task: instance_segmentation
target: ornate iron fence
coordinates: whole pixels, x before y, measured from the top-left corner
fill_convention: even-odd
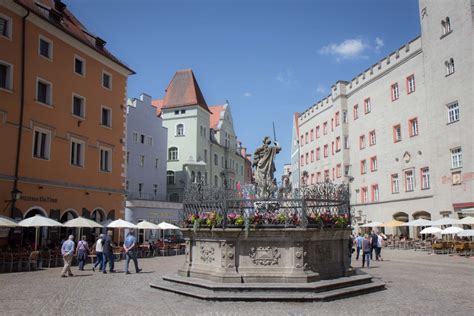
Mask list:
[[[323,182],[297,190],[278,198],[260,199],[241,191],[228,190],[216,188],[200,183],[187,186],[185,190],[183,206],[183,218],[184,226],[197,228],[208,227],[228,228],[233,227],[262,227],[339,227],[344,228],[350,226],[351,220],[349,193],[348,184],[334,184],[330,182]]]

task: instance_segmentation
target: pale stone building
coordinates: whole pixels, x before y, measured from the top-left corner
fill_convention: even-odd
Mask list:
[[[163,126],[168,129],[167,169],[167,192],[169,201],[181,201],[186,183],[202,181],[216,187],[222,187],[230,189],[236,189],[245,182],[245,167],[246,157],[242,152],[242,148],[234,130],[231,108],[228,102],[222,105],[208,106],[201,91],[192,71],[192,69],[177,71],[167,89],[163,100],[154,100],[153,103],[163,120]]]
[[[365,70],[350,81],[338,81],[331,89],[331,94],[318,102],[299,115],[293,130],[293,157],[298,152],[298,160],[292,159],[294,169],[300,168],[297,182],[311,184],[328,178],[336,182],[351,181],[351,201],[357,222],[398,220],[405,221],[422,218],[435,220],[443,216],[461,217],[474,212],[473,128],[474,124],[473,87],[473,8],[470,0],[446,2],[442,1],[420,0],[420,10],[421,36],[417,37]]]

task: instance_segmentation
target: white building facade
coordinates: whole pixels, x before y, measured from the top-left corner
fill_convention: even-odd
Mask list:
[[[474,124],[473,75],[473,14],[470,0],[448,2],[428,0],[420,0],[421,36],[407,43],[354,78],[350,81],[339,81],[332,87],[330,95],[300,114],[293,132],[293,142],[299,144],[299,183],[309,184],[323,181],[327,178],[336,182],[350,182],[351,192],[351,203],[355,211],[355,217],[359,224],[371,221],[387,221],[394,219],[405,221],[421,218],[434,220],[446,216],[458,218],[474,212],[474,201],[473,128]]]

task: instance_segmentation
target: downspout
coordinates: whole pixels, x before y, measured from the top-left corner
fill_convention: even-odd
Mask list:
[[[26,14],[22,19],[22,48],[21,72],[21,84],[20,107],[20,113],[18,133],[16,154],[15,173],[14,178],[13,191],[18,191],[18,177],[19,171],[20,155],[22,139],[22,135],[24,112],[25,88],[25,59],[26,51],[25,53],[26,39],[26,19],[30,14],[30,10],[26,8],[27,12]],[[12,198],[11,214],[12,219],[14,214],[16,200]]]

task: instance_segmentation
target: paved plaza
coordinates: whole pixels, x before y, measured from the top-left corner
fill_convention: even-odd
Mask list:
[[[249,302],[215,302],[203,301],[149,288],[149,283],[154,282],[162,275],[173,273],[184,260],[184,256],[159,257],[139,260],[140,265],[143,269],[143,273],[127,275],[123,272],[124,260],[116,264],[117,274],[104,274],[90,271],[90,265],[86,266],[86,271],[77,271],[77,267],[72,268],[76,276],[69,278],[60,278],[61,268],[53,268],[30,272],[0,274],[0,314],[5,315],[24,315],[31,314],[54,315],[114,314],[135,315],[357,315],[369,314],[390,315],[474,315],[474,258],[443,255],[429,255],[425,252],[416,252],[412,250],[394,250],[383,249],[384,262],[374,262],[370,272],[374,277],[383,279],[387,285],[384,291],[328,302],[301,303]],[[360,262],[353,261],[353,267],[360,267]]]

